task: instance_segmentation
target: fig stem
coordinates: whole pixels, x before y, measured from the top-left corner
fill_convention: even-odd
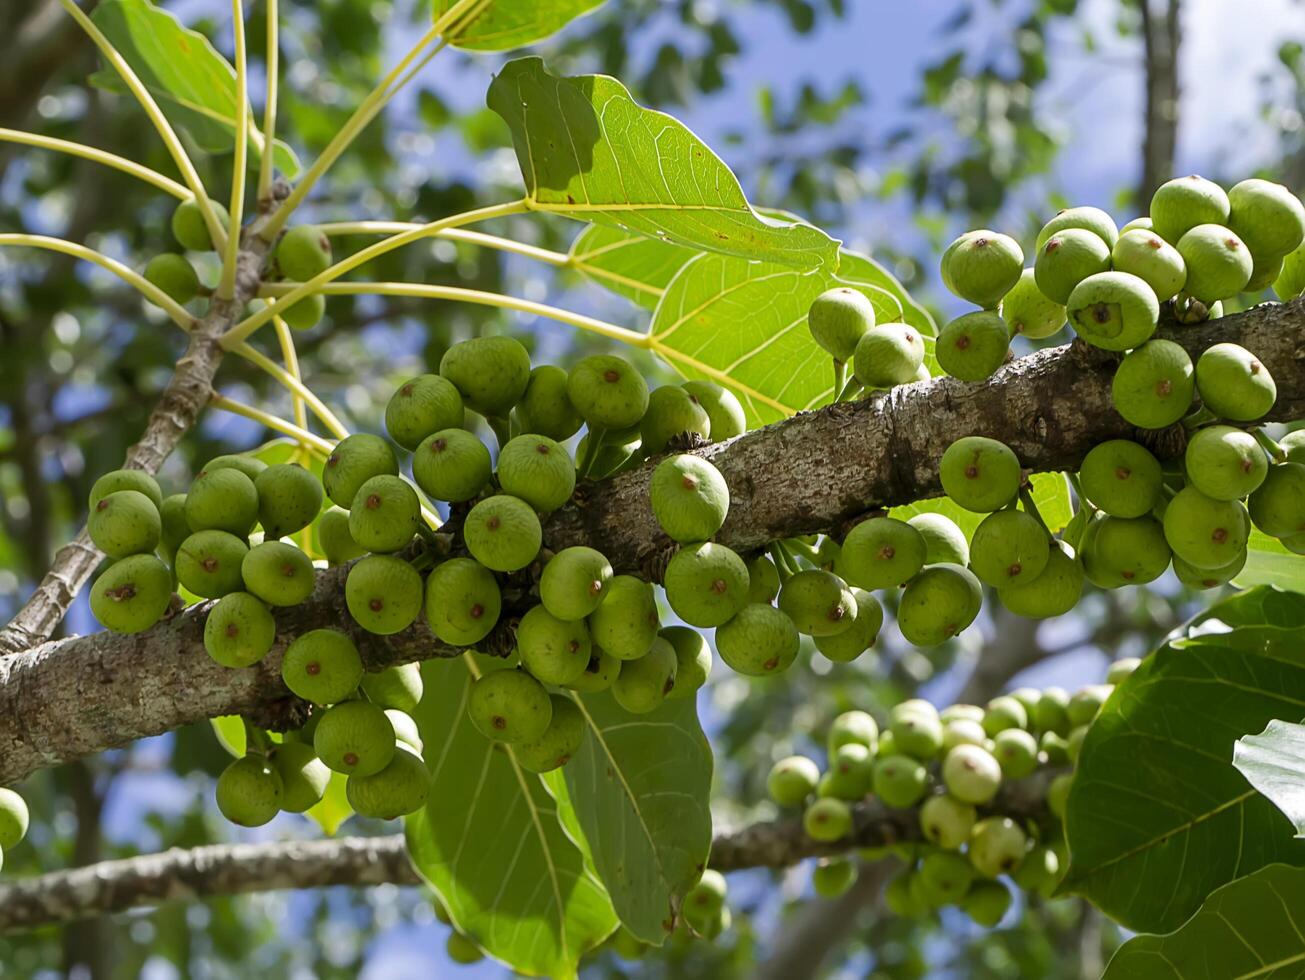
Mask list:
[[[1260,427],[1255,427],[1250,430],[1252,434],[1276,464],[1284,462],[1288,459],[1287,453],[1277,441],[1273,439]]]
[[[606,435],[606,430],[599,427],[590,426],[584,453],[578,464],[578,478],[583,479],[587,478],[597,459],[599,450]]]
[[[839,402],[850,401],[862,391],[862,383],[852,376],[846,382],[838,392],[834,402]]]
[[[833,360],[833,392],[835,401],[841,400],[843,392],[847,384],[847,363],[836,357]]]
[[[242,718],[247,740],[247,753],[257,753],[266,755],[273,749],[274,745],[267,731],[260,727],[253,724],[246,718]]]

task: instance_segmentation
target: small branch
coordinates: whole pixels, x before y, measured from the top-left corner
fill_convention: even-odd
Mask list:
[[[334,447],[334,443],[273,414],[231,399],[214,391],[210,397],[210,404],[215,408],[250,419],[263,425],[273,431],[289,437],[319,452],[324,456],[329,454]]]
[[[119,860],[0,884],[0,933],[17,931],[168,902],[287,889],[300,889],[339,885],[368,886],[382,884],[419,885],[423,882],[410,863],[403,834],[380,837],[351,837],[313,841],[214,845]],[[766,822],[715,835],[709,865],[723,873],[757,867],[785,867],[810,857],[844,853],[851,850],[921,840],[917,810],[891,810],[872,799],[853,807],[855,831],[842,841],[823,845],[807,837],[798,818]],[[1048,771],[1005,786],[989,810],[1035,820],[1044,817],[1046,784],[1055,773]]]

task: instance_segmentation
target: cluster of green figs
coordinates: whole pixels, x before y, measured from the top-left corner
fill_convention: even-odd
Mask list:
[[[1276,382],[1255,353],[1233,343],[1214,343],[1193,360],[1182,345],[1155,335],[1165,306],[1178,326],[1221,316],[1223,299],[1273,286],[1284,302],[1305,293],[1305,207],[1284,186],[1253,178],[1228,190],[1195,175],[1169,181],[1156,191],[1149,215],[1119,228],[1102,209],[1078,207],[1061,211],[1038,233],[1033,268],[1024,268],[1024,253],[1014,238],[987,230],[970,231],[953,242],[942,258],[942,280],[955,295],[982,308],[949,321],[931,342],[906,323],[877,323],[869,298],[851,287],[834,288],[815,299],[807,319],[814,340],[854,373],[839,397],[856,398],[930,377],[925,352],[930,343],[941,371],[962,380],[981,383],[1007,361],[1014,336],[1045,340],[1069,324],[1084,342],[1121,355],[1111,387],[1115,409],[1138,430],[1136,439],[1113,439],[1093,447],[1072,479],[1080,509],[1058,540],[1041,520],[1016,453],[996,439],[977,434],[959,438],[940,460],[940,480],[945,496],[965,510],[986,515],[968,538],[943,515],[925,514],[907,520],[873,516],[819,550],[831,568],[856,589],[902,588],[897,623],[910,642],[927,647],[961,631],[978,616],[986,584],[1014,614],[1038,618],[1060,615],[1075,607],[1086,582],[1108,589],[1151,582],[1170,569],[1188,587],[1212,588],[1231,581],[1243,568],[1253,526],[1297,553],[1305,553],[1305,432],[1292,432],[1277,442],[1256,424],[1276,405]],[[1160,457],[1147,446],[1179,446],[1178,454]],[[1183,435],[1179,440],[1149,438],[1172,427]]]
[[[1006,879],[1022,890],[1050,896],[1064,871],[1066,857],[1061,821],[1082,742],[1089,726],[1112,691],[1137,665],[1137,659],[1120,659],[1111,666],[1106,683],[1085,687],[1072,695],[1060,688],[1020,688],[991,700],[985,707],[955,703],[939,712],[931,703],[915,698],[894,706],[882,728],[871,714],[856,709],[837,716],[827,730],[824,768],[810,755],[794,755],[776,761],[767,778],[768,796],[783,810],[801,810],[804,830],[812,840],[833,845],[858,843],[858,804],[878,803],[892,810],[914,811],[915,821],[899,840],[864,848],[853,855],[821,859],[813,869],[812,887],[819,896],[837,897],[854,884],[859,860],[878,860],[893,854],[905,865],[887,887],[885,900],[894,913],[918,918],[946,905],[960,907],[980,925],[996,926],[1012,902]],[[1012,781],[1036,781],[1037,792],[1022,792],[1018,810],[1001,788]]]

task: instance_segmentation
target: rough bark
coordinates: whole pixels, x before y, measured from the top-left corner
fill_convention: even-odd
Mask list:
[[[1076,342],[1012,361],[986,382],[973,384],[946,378],[905,386],[869,401],[827,406],[699,451],[717,465],[731,486],[731,513],[717,540],[743,552],[782,537],[837,529],[865,511],[906,503],[939,493],[937,462],[953,439],[979,433],[1002,439],[1035,471],[1074,469],[1090,447],[1106,439],[1137,434],[1110,407],[1110,385],[1116,359]],[[202,622],[208,606],[198,605],[137,636],[103,634],[55,641],[0,659],[0,784],[15,781],[33,771],[218,715],[247,713],[279,728],[295,722],[296,704],[280,681],[278,652],[253,669],[228,671],[212,662],[202,650]],[[584,542],[601,549],[620,570],[638,570],[672,544],[659,530],[646,501],[653,463],[583,489],[582,503],[569,505],[547,522],[544,542],[553,549]],[[1305,417],[1305,301],[1261,306],[1208,324],[1166,331],[1195,354],[1217,341],[1237,341],[1259,355],[1278,383],[1278,400],[1270,419]],[[322,625],[350,625],[340,596],[343,570],[324,572],[310,602],[278,613],[278,651],[299,633]],[[393,638],[359,636],[370,667],[455,654],[420,623]]]
[[[409,861],[403,834],[383,837],[214,845],[104,862],[90,867],[55,872],[30,879],[0,883],[0,933],[57,924],[164,902],[285,889],[302,889],[335,885],[422,884]],[[920,839],[917,810],[890,810],[874,799],[854,806],[854,832],[839,842],[822,844],[807,838],[798,819],[762,823],[714,837],[710,865],[721,872],[796,864],[805,858]],[[1045,792],[1050,770],[1004,787],[990,810],[1025,818],[1045,818]]]

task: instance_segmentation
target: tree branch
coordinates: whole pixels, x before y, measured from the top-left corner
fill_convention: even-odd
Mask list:
[[[903,504],[939,493],[937,462],[952,440],[971,433],[1001,438],[1034,471],[1075,469],[1088,449],[1105,439],[1138,435],[1111,407],[1110,390],[1116,358],[1077,343],[1015,359],[985,383],[971,384],[947,378],[902,387],[869,401],[831,405],[700,450],[718,466],[731,487],[731,512],[717,539],[744,553],[776,538],[837,529],[866,510]],[[228,670],[212,662],[202,650],[202,625],[208,604],[193,607],[139,635],[100,634],[51,642],[0,660],[0,785],[36,770],[219,715],[247,714],[267,720],[267,728],[294,725],[301,709],[279,680],[280,649],[303,630],[329,625],[353,628],[342,601],[343,569],[321,573],[315,595],[304,605],[277,611],[278,644],[261,665],[245,670]],[[650,572],[651,558],[670,547],[647,505],[647,488],[655,462],[598,484],[584,485],[578,499],[545,522],[544,543],[554,549],[585,542],[603,551],[618,570]],[[1305,302],[1263,306],[1199,326],[1167,329],[1167,334],[1195,353],[1218,341],[1236,341],[1256,353],[1276,378],[1279,398],[1270,419],[1305,417]],[[389,639],[355,631],[370,668],[461,652],[438,643],[423,621]]]
[[[337,885],[368,886],[382,884],[417,885],[423,883],[409,861],[403,834],[371,838],[357,837],[258,844],[222,844],[122,859],[0,884],[0,933],[31,929],[165,902],[286,889],[302,889]],[[836,843],[818,843],[807,837],[798,818],[754,824],[736,831],[716,834],[709,865],[723,873],[757,867],[784,867],[810,857],[844,853],[851,850],[921,840],[917,810],[892,810],[873,799],[854,805],[854,832]],[[1045,788],[1057,771],[1047,770],[1005,786],[987,810],[1034,820],[1046,817]]]

